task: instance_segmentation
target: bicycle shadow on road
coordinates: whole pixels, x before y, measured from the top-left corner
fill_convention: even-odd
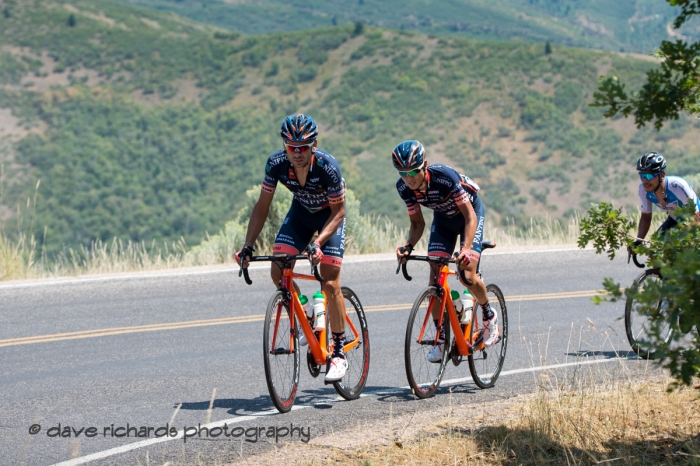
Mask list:
[[[606,359],[640,359],[635,351],[629,350],[625,351],[599,350],[582,350],[575,352],[567,353],[567,356],[582,357],[597,357],[601,356]]]
[[[217,409],[226,409],[228,414],[239,416],[258,414],[265,411],[275,410],[269,395],[265,394],[254,398],[239,398],[215,399],[211,406],[212,410]],[[328,387],[300,390],[295,400],[295,405],[310,405],[315,408],[320,409],[328,409],[338,397],[337,393],[330,384]],[[191,402],[182,402],[180,409],[184,410],[207,411],[210,407],[210,400],[205,401]]]
[[[384,387],[368,387],[365,391],[376,397],[377,401],[394,403],[398,402],[421,401],[421,399],[415,396],[410,388]],[[448,385],[437,389],[433,397],[448,394],[473,394],[482,391],[475,386],[465,385]]]

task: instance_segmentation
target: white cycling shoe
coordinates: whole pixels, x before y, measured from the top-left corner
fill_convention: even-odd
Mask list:
[[[491,346],[497,343],[500,339],[501,335],[500,330],[498,326],[498,319],[495,309],[492,319],[483,322],[484,327],[483,332],[483,339],[485,347]]]
[[[439,363],[442,359],[443,352],[444,348],[444,342],[439,342],[439,344],[434,346],[433,347],[426,357],[427,361],[431,363]]]
[[[329,368],[325,376],[324,382],[336,382],[341,380],[345,376],[348,365],[346,358],[335,357],[331,359]]]

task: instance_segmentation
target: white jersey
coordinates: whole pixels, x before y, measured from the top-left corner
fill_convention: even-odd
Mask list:
[[[652,203],[664,210],[675,220],[677,219],[674,212],[677,208],[690,203],[695,205],[695,212],[700,212],[700,202],[697,195],[690,186],[688,182],[681,177],[673,176],[666,176],[664,182],[665,184],[666,206],[662,207],[654,192],[646,192],[641,182],[639,186],[639,196],[641,200],[641,209],[642,213],[652,213]]]

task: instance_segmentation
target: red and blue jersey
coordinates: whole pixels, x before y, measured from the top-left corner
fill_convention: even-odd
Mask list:
[[[401,178],[397,181],[396,186],[399,194],[406,204],[410,216],[419,211],[421,205],[450,217],[460,215],[459,205],[469,202],[474,206],[480,188],[475,182],[465,175],[461,175],[454,169],[448,166],[440,164],[428,165],[426,174],[427,188],[426,195],[417,190],[411,190]]]
[[[279,181],[293,193],[296,200],[304,207],[311,212],[317,212],[333,204],[344,203],[345,191],[345,183],[342,177],[340,167],[337,161],[333,156],[317,148],[312,156],[310,166],[305,185],[301,186],[297,178],[292,165],[286,156],[284,150],[277,151],[270,156],[265,167],[265,175],[261,190],[273,194]]]

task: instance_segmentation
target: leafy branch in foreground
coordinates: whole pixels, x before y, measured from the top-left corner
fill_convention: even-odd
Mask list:
[[[604,202],[593,206],[587,213],[588,216],[581,220],[581,234],[577,242],[579,247],[583,248],[588,244],[592,242],[597,254],[599,255],[604,249],[610,259],[614,259],[616,251],[627,244],[628,234],[634,226],[634,222],[630,217],[622,215],[622,209],[613,209],[613,205]]]
[[[622,299],[634,299],[639,305],[638,311],[648,316],[651,323],[650,341],[641,343],[653,351],[660,364],[668,369],[678,384],[690,384],[693,378],[700,373],[700,339],[698,333],[700,325],[700,224],[694,221],[681,222],[678,226],[666,232],[663,238],[653,235],[651,241],[634,246],[634,238],[628,234],[634,222],[629,216],[623,216],[620,209],[614,210],[610,204],[594,205],[588,212],[588,216],[581,221],[581,235],[578,242],[579,247],[585,247],[589,242],[593,243],[597,253],[606,251],[610,259],[614,259],[615,251],[624,245],[633,247],[636,253],[648,257],[648,265],[659,270],[663,279],[657,283],[647,283],[643,289],[629,288],[623,291],[611,278],[605,278],[603,285],[608,295],[594,300],[598,303],[607,301],[612,302]],[[693,206],[685,206],[676,212],[682,218],[690,219],[694,217]],[[671,339],[665,341],[663,328],[672,328]]]
[[[636,126],[641,127],[655,119],[654,126],[657,130],[661,128],[665,120],[677,120],[681,112],[686,111],[692,114],[700,114],[700,42],[689,44],[681,40],[673,42],[664,40],[654,55],[661,60],[660,68],[647,71],[647,81],[639,91],[628,94],[623,83],[619,82],[616,76],[600,78],[598,89],[594,94],[594,103],[589,105],[596,107],[608,107],[604,117],[612,117],[619,113],[626,117],[634,113]],[[681,7],[681,12],[674,22],[676,30],[692,16],[700,13],[700,0],[666,0],[673,6]]]

